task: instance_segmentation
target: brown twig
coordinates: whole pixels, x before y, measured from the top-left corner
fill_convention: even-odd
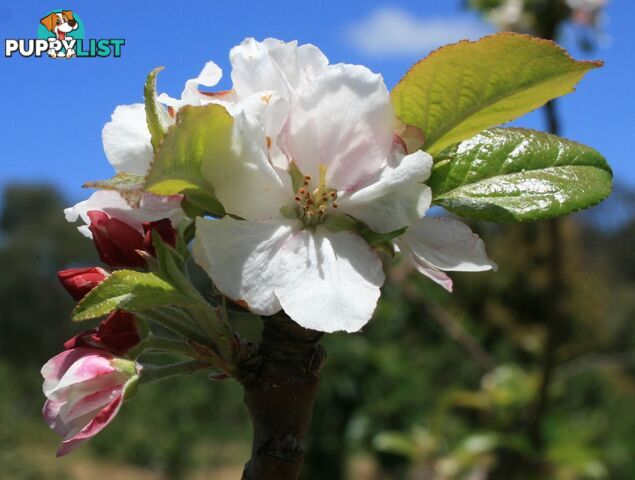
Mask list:
[[[245,391],[244,400],[250,415],[254,432],[251,457],[244,469],[242,480],[297,480],[304,458],[303,439],[309,427],[319,383],[319,372],[325,358],[325,352],[319,343],[322,333],[302,328],[283,313],[274,316],[263,318],[264,326],[261,342],[254,356],[242,362],[239,366],[238,380],[243,384]]]

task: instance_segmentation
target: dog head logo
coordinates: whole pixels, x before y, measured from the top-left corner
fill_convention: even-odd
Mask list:
[[[71,10],[55,10],[40,19],[40,26],[38,32],[38,38],[49,40],[50,47],[47,52],[50,57],[55,58],[71,58],[76,56],[76,52],[75,45],[77,40],[83,38],[83,26],[81,21],[77,15]]]
[[[73,18],[73,12],[69,10],[64,10],[59,13],[51,13],[40,20],[40,23],[49,31],[55,34],[56,38],[59,40],[64,40],[67,34],[78,29],[79,26],[77,21]]]

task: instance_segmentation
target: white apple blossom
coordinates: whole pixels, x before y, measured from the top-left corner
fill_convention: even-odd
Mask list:
[[[381,77],[358,65],[329,65],[311,48],[311,68],[302,68],[300,46],[269,40],[260,44],[249,39],[231,52],[236,98],[261,97],[261,108],[230,109],[235,121],[235,159],[222,159],[203,172],[228,212],[245,220],[227,216],[219,220],[198,219],[193,258],[205,269],[221,292],[259,314],[270,315],[282,309],[303,327],[329,332],[358,330],[372,317],[384,278],[381,262],[369,244],[353,230],[340,230],[337,220],[350,215],[378,233],[390,233],[416,223],[397,241],[415,262],[426,262],[422,272],[450,288],[441,270],[484,270],[492,268],[481,241],[464,225],[451,219],[419,220],[430,206],[430,189],[423,183],[431,173],[432,157],[421,151],[406,156],[404,141],[393,142],[395,121],[388,92]],[[267,127],[264,111],[273,95],[289,107],[279,134]],[[304,180],[293,188],[289,169],[279,168],[292,162],[304,174]],[[274,162],[271,157],[272,145],[277,145],[287,162]]]
[[[429,176],[433,159],[418,149],[422,144],[421,132],[396,120],[383,79],[362,66],[330,63],[315,46],[269,39],[259,42],[248,38],[230,52],[233,90],[216,93],[199,91],[199,86],[214,87],[223,72],[210,61],[197,78],[188,80],[179,100],[161,94],[157,100],[166,105],[165,128],[170,127],[179,108],[217,103],[223,105],[234,119],[233,158],[215,159],[201,171],[230,216],[215,220],[198,218],[193,258],[205,269],[221,292],[258,314],[271,315],[282,309],[303,327],[324,331],[357,331],[371,318],[385,277],[376,251],[358,233],[359,222],[378,234],[390,234],[409,227],[395,242],[403,254],[424,274],[451,290],[451,281],[442,270],[487,270],[495,266],[487,257],[482,241],[460,222],[447,218],[422,218],[431,205],[430,189],[423,183]],[[118,107],[103,132],[104,148],[113,167],[119,172],[141,175],[147,173],[153,154],[143,104]],[[132,223],[166,217],[177,218],[181,210],[167,199],[142,198],[142,211],[133,211],[113,192],[97,192],[91,199],[67,210],[67,218],[72,221],[94,207]]]

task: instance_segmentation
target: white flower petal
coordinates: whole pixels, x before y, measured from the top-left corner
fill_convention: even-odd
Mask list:
[[[199,86],[202,85],[208,87],[213,87],[219,82],[222,76],[222,70],[218,65],[211,61],[208,61],[205,65],[198,77],[186,81],[185,87],[182,93],[182,100],[195,99],[200,99],[203,95],[199,90]]]
[[[215,194],[224,206],[227,212],[249,220],[267,220],[280,217],[280,208],[293,202],[293,193],[287,173],[281,177],[268,160],[267,143],[262,125],[256,117],[243,112],[234,116],[233,158],[214,158],[202,166],[203,177],[213,185]]]
[[[247,38],[238,46],[233,48],[230,53],[230,59],[232,66],[232,79],[237,96],[241,100],[252,94],[263,91],[277,91],[285,100],[292,101],[297,95],[312,79],[321,74],[328,61],[324,55],[314,45],[305,45],[298,47],[296,42],[290,42],[286,43],[275,39],[268,39],[259,43],[252,38]]]
[[[423,216],[430,206],[431,198],[431,190],[423,182],[429,177],[432,164],[432,157],[423,151],[419,151],[404,157],[396,167],[388,166],[384,169],[379,179],[366,187],[351,194],[341,196],[338,200],[341,213],[347,213],[368,225],[373,230],[380,233],[395,231],[411,224]]]
[[[264,148],[271,164],[275,167],[280,169],[287,170],[289,165],[289,161],[286,155],[281,149],[276,140],[286,123],[289,112],[289,103],[276,92],[263,91],[253,94],[239,102],[233,104],[220,102],[230,113],[233,117],[237,117],[243,114],[248,118],[260,123],[264,136],[258,136],[258,141],[264,142]]]
[[[292,106],[288,123],[281,135],[281,146],[296,163],[303,173],[318,178],[320,165],[327,166],[327,185],[338,190],[356,190],[375,180],[389,155],[392,147],[394,114],[390,103],[389,94],[382,77],[361,66],[339,64],[329,67],[302,92],[296,104]]]
[[[187,105],[197,106],[209,103],[223,103],[221,102],[214,102],[215,95],[202,92],[199,90],[199,86],[213,87],[219,82],[222,76],[222,69],[211,61],[206,63],[203,69],[197,77],[186,81],[184,89],[181,94],[181,99],[176,99],[171,97],[165,93],[161,93],[156,99],[163,104],[171,107],[177,110]]]
[[[207,273],[221,292],[228,297],[240,303],[244,303],[252,312],[262,315],[272,315],[281,309],[273,290],[273,276],[277,274],[274,259],[281,246],[291,236],[293,229],[293,224],[269,223],[255,223],[237,220],[227,217],[217,220],[198,218],[196,224],[196,235],[193,250],[194,259]]]
[[[147,126],[144,104],[119,105],[113,113],[110,122],[106,123],[102,131],[102,138],[104,150],[109,161],[116,171],[137,175],[145,175],[153,157],[150,133]]]
[[[142,197],[139,208],[132,208],[120,194],[114,191],[100,190],[91,195],[88,199],[64,210],[66,220],[71,223],[75,222],[80,218],[87,225],[91,224],[87,212],[94,210],[103,211],[112,217],[117,218],[135,228],[140,232],[144,232],[141,223],[169,218],[175,228],[185,216],[180,206],[182,196],[159,196],[146,194]],[[93,238],[91,233],[86,226],[81,226],[77,229],[86,237]]]
[[[422,257],[413,254],[412,250],[407,243],[397,240],[395,243],[395,251],[400,252],[405,256],[406,260],[410,263],[421,273],[450,292],[453,290],[453,280],[446,274],[432,265]]]
[[[368,244],[358,236],[350,232],[331,233],[320,226],[315,233],[305,230],[295,233],[283,246],[276,259],[275,275],[273,279],[274,290],[285,312],[295,321],[303,327],[324,332],[344,331],[351,332],[358,331],[369,321],[375,309],[385,277],[380,259]]]
[[[446,217],[424,217],[414,224],[402,235],[401,240],[408,245],[414,257],[424,260],[437,269],[448,271],[484,271],[496,268],[496,264],[487,257],[484,243],[479,236],[473,233],[467,225],[455,219]]]

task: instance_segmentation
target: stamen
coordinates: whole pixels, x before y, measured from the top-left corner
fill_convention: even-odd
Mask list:
[[[312,178],[309,174],[303,177],[303,185],[299,187],[293,199],[297,202],[298,216],[308,226],[312,226],[322,222],[327,214],[330,204],[337,208],[337,205],[333,202],[337,197],[337,193],[333,190],[327,188],[326,183],[326,167],[320,164],[320,181],[316,188],[312,189],[309,188]]]

